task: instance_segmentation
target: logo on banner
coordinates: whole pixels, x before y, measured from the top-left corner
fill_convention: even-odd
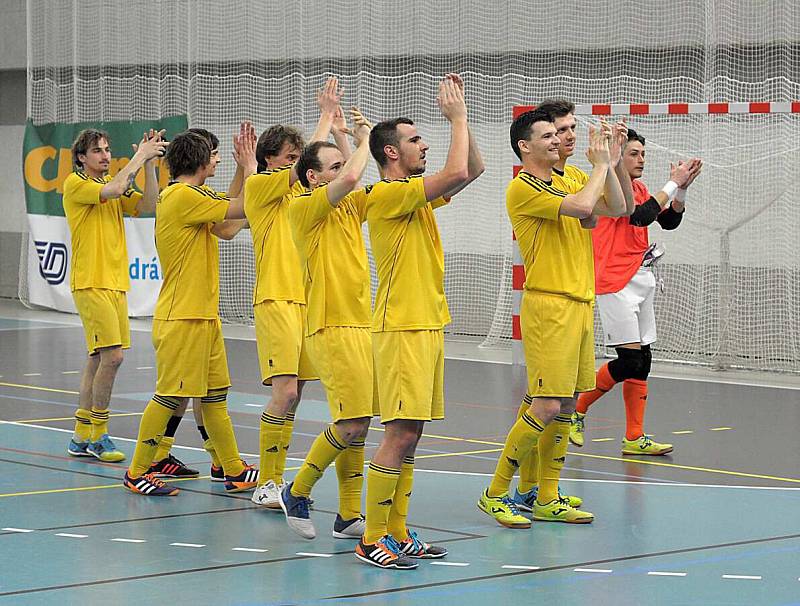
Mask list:
[[[52,242],[36,240],[35,245],[39,261],[39,273],[50,285],[58,285],[62,283],[66,277],[68,253],[66,245],[60,242]]]

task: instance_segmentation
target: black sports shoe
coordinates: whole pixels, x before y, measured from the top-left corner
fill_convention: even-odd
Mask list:
[[[355,555],[359,560],[383,569],[413,569],[418,566],[417,562],[400,553],[400,546],[392,536],[386,535],[375,543],[371,544],[365,544],[362,537],[355,549]]]
[[[182,478],[199,477],[199,471],[189,468],[182,462],[171,454],[165,458],[152,464],[147,473],[157,477]]]
[[[449,553],[446,548],[428,544],[420,540],[415,532],[409,529],[408,532],[408,538],[398,543],[400,548],[399,553],[411,558],[428,559],[436,559],[444,557]]]

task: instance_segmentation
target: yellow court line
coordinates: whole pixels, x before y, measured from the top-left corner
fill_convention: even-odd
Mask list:
[[[31,385],[0,382],[0,386],[18,388],[37,390],[60,393],[79,395],[78,391],[65,390],[61,389],[51,388]]]
[[[0,420],[0,424],[11,424],[18,423],[22,424],[27,423],[56,422],[54,421],[67,421],[74,420],[74,415],[69,417],[52,418],[17,420],[12,421],[6,420]],[[128,413],[114,413],[110,414],[110,417],[139,416],[143,415],[143,412],[130,412]]]
[[[0,498],[9,497],[26,496],[50,494],[96,490],[114,488],[124,488],[121,481],[113,484],[82,487],[76,487],[23,492],[0,494]],[[193,478],[184,478],[165,480],[165,482],[170,483],[201,480],[211,478],[207,475]]]
[[[434,458],[456,456],[469,455],[491,453],[500,452],[504,449],[500,448],[494,448],[492,449],[488,449],[469,451],[462,452],[444,453],[440,453],[420,455],[415,455],[415,459],[419,459]]]
[[[569,455],[574,456],[606,460],[621,461],[644,465],[648,465],[678,469],[704,472],[728,475],[758,479],[762,479],[795,483],[800,483],[800,479],[779,477],[775,476],[756,474],[727,470],[689,466],[645,460],[599,455],[584,453],[568,452]]]
[[[682,470],[695,471],[740,477],[778,481],[793,483],[800,483],[800,479],[794,478],[789,478],[760,474],[753,474],[742,472],[712,468],[708,468],[689,466],[655,461],[634,459],[625,457],[618,457],[602,455],[598,455],[569,451],[568,455],[580,457],[592,458],[605,460],[656,466]],[[471,443],[493,445],[503,447],[504,443],[450,436],[439,436],[422,433],[423,437],[443,439]],[[381,428],[370,428],[382,431],[386,431]]]

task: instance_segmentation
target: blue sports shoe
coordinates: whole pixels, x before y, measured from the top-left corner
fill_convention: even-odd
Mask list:
[[[125,459],[125,454],[118,450],[108,434],[103,434],[98,441],[92,442],[90,441],[86,451],[91,455],[94,456],[100,460],[106,462],[119,462]]]
[[[89,445],[89,441],[81,442],[76,442],[74,438],[72,438],[69,443],[67,451],[69,455],[77,457],[88,457],[93,455],[87,451]]]
[[[307,539],[314,539],[316,535],[314,526],[309,514],[309,499],[303,496],[298,497],[291,494],[291,490],[293,482],[285,485],[279,494],[279,501],[281,508],[285,514],[288,526],[299,535]]]
[[[515,492],[512,500],[519,510],[527,512],[532,512],[538,493],[538,486],[534,486],[531,490],[525,493],[520,493],[518,489]],[[575,508],[579,508],[583,502],[581,498],[573,495],[562,495],[559,486],[558,497],[566,499],[571,507]]]

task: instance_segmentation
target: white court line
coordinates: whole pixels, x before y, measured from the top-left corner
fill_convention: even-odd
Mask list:
[[[262,408],[263,406],[262,404],[258,404],[246,403],[243,405],[250,407],[255,407]]]
[[[137,370],[151,370],[154,368],[151,366],[144,366],[140,367],[136,367]]]
[[[762,576],[748,575],[726,575],[722,575],[722,579],[730,579],[751,580],[762,580]]]
[[[602,569],[582,568],[577,568],[573,569],[574,572],[593,573],[611,573],[614,571],[610,569]]]
[[[248,552],[259,553],[264,553],[268,551],[268,549],[248,548],[240,547],[239,547],[232,548],[232,551]]]
[[[577,482],[607,484],[635,485],[669,487],[681,487],[711,489],[765,490],[766,491],[784,491],[793,492],[800,491],[800,487],[766,486],[726,485],[668,482],[659,482],[628,480],[614,480],[579,478],[565,478],[561,477],[560,482]],[[492,473],[473,472],[444,470],[435,470],[415,468],[415,472],[459,476],[486,477],[493,477]],[[6,421],[0,420],[0,425],[7,425],[73,434],[73,430],[12,421]],[[172,449],[180,449],[197,452],[206,452],[204,448],[173,445]],[[114,440],[136,443],[136,439],[113,437]],[[258,457],[258,454],[250,453],[239,453],[244,457]],[[289,457],[289,460],[298,461],[303,460],[295,457]]]
[[[732,379],[703,378],[672,375],[667,375],[652,373],[648,376],[654,378],[672,380],[730,385],[785,390],[800,390],[800,386],[774,385],[762,383],[749,382]]]
[[[677,435],[691,434],[695,432],[692,430],[681,430],[679,431],[675,431],[671,432],[672,434]]]
[[[328,558],[332,557],[332,554],[327,554],[308,552],[297,552],[296,555],[300,556],[315,557]]]
[[[114,538],[110,540],[114,542],[131,543],[143,543],[147,542],[146,540],[142,539],[138,539],[118,538]]]
[[[29,377],[40,376],[43,374],[41,373],[23,373],[23,376]]]
[[[465,567],[470,565],[469,563],[461,562],[453,562],[435,561],[429,563],[432,565],[444,566],[461,567]]]
[[[593,442],[604,442],[611,441],[615,440],[615,438],[607,437],[605,438],[597,438],[590,440]]]
[[[536,566],[513,565],[504,565],[500,568],[504,569],[519,570],[540,570],[540,567]]]
[[[713,431],[722,431],[731,430],[734,428],[730,427],[714,427],[716,428],[711,428],[708,430]]]
[[[78,374],[81,372],[77,370],[73,370],[71,371],[62,371],[61,374]]]
[[[10,527],[6,527],[1,529],[4,531],[22,533],[28,533],[35,532],[35,530],[31,529],[26,529]]]
[[[55,536],[71,538],[88,538],[88,535],[81,534],[63,533],[56,533]]]
[[[174,546],[192,548],[203,548],[207,546],[204,544],[198,544],[186,543],[178,542],[177,542],[170,543],[170,546]]]
[[[650,571],[646,574],[653,576],[681,577],[687,576],[687,572],[677,572],[655,571]]]

